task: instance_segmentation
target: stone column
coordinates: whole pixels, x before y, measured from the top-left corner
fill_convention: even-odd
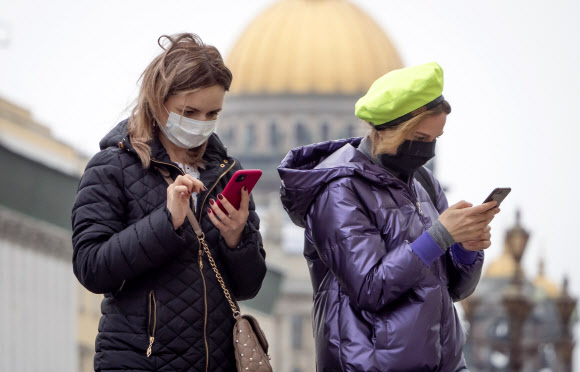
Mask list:
[[[502,302],[507,314],[509,321],[509,353],[510,357],[509,364],[509,370],[515,372],[523,370],[525,345],[523,345],[523,331],[525,323],[533,308],[533,304],[523,293],[522,286],[514,281],[509,286],[503,297]]]
[[[523,370],[524,362],[525,350],[532,345],[523,345],[523,332],[526,321],[533,308],[534,304],[524,293],[524,274],[521,266],[521,262],[529,237],[529,233],[520,225],[520,212],[518,211],[516,215],[516,225],[507,232],[506,239],[506,243],[509,252],[512,256],[516,265],[511,281],[503,295],[502,302],[509,320],[509,339],[508,343],[510,357],[509,364],[509,370],[515,372]]]
[[[555,300],[560,318],[561,328],[561,336],[556,345],[557,352],[563,367],[563,371],[568,372],[572,372],[572,359],[574,347],[575,345],[572,334],[572,326],[570,321],[572,313],[574,312],[577,300],[571,297],[568,292],[568,279],[565,277],[561,295]]]

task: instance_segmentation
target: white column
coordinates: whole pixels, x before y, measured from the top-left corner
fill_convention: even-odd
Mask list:
[[[70,263],[41,253],[36,250],[19,246],[0,239],[0,288],[1,294],[0,317],[0,371],[34,372],[39,371],[75,371],[77,358],[76,337],[74,331],[77,318],[73,301],[72,284],[74,279]]]

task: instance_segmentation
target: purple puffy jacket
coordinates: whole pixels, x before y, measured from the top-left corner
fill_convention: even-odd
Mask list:
[[[308,262],[314,293],[313,326],[316,345],[317,371],[456,371],[466,368],[462,353],[465,337],[453,303],[469,296],[474,290],[480,277],[484,255],[480,251],[471,265],[460,263],[451,248],[428,267],[412,249],[411,245],[449,205],[438,182],[433,178],[437,194],[437,206],[433,205],[427,193],[416,180],[410,186],[396,178],[356,149],[362,138],[354,138],[311,145],[291,150],[278,169],[282,180],[281,197],[283,205],[294,223],[305,228],[304,254]]]

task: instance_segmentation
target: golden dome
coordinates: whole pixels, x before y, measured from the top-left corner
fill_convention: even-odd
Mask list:
[[[377,78],[394,69],[402,67],[400,57],[385,33],[372,19],[356,6],[345,0],[280,0],[256,18],[242,34],[229,55],[226,63],[233,73],[233,80],[231,90],[233,94],[287,93],[302,94],[312,93],[323,94],[358,94],[366,91]]]
[[[543,257],[539,261],[538,274],[533,283],[534,283],[535,287],[542,289],[546,294],[549,298],[555,298],[559,296],[561,292],[559,287],[548,278],[545,274],[545,263]]]
[[[508,279],[514,276],[516,269],[516,263],[509,253],[504,251],[502,255],[490,264],[486,271],[485,276],[491,278],[501,278]],[[537,276],[533,281],[535,287],[542,290],[549,298],[555,298],[559,296],[561,291],[558,286],[545,276],[543,268],[543,262],[540,262],[541,267]]]
[[[500,278],[510,278],[515,275],[522,257],[526,250],[529,234],[521,225],[521,217],[519,209],[516,213],[516,221],[514,226],[509,229],[506,233],[504,241],[504,248],[501,256],[490,264],[486,272],[486,276]]]
[[[494,261],[490,263],[486,271],[485,276],[495,278],[511,278],[515,274],[516,268],[516,263],[512,256],[508,252],[504,250],[501,256]]]
[[[503,252],[495,261],[491,262],[486,271],[485,276],[491,278],[500,278],[507,279],[511,278],[515,275],[517,264],[510,250],[506,245]],[[533,283],[535,287],[543,291],[548,298],[557,298],[561,293],[559,286],[549,279],[545,274],[545,265],[543,257],[539,262],[538,271],[538,275],[534,278]]]
[[[545,276],[539,276],[535,278],[534,282],[533,282],[535,287],[539,288],[545,291],[546,295],[551,298],[556,298],[560,296],[560,292],[561,292],[558,286]]]

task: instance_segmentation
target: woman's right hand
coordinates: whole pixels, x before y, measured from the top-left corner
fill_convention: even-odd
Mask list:
[[[465,201],[461,201],[450,207],[441,214],[438,219],[441,224],[447,229],[456,242],[462,243],[467,242],[473,242],[488,239],[489,231],[489,224],[493,219],[495,214],[499,213],[500,209],[496,208],[497,202],[493,201],[473,207],[472,204]]]
[[[178,176],[172,184],[167,187],[167,207],[171,214],[173,225],[175,230],[183,224],[186,216],[187,211],[190,207],[189,201],[193,192],[199,193],[206,190],[206,189],[202,182],[196,179],[187,173],[184,177],[183,175]]]

